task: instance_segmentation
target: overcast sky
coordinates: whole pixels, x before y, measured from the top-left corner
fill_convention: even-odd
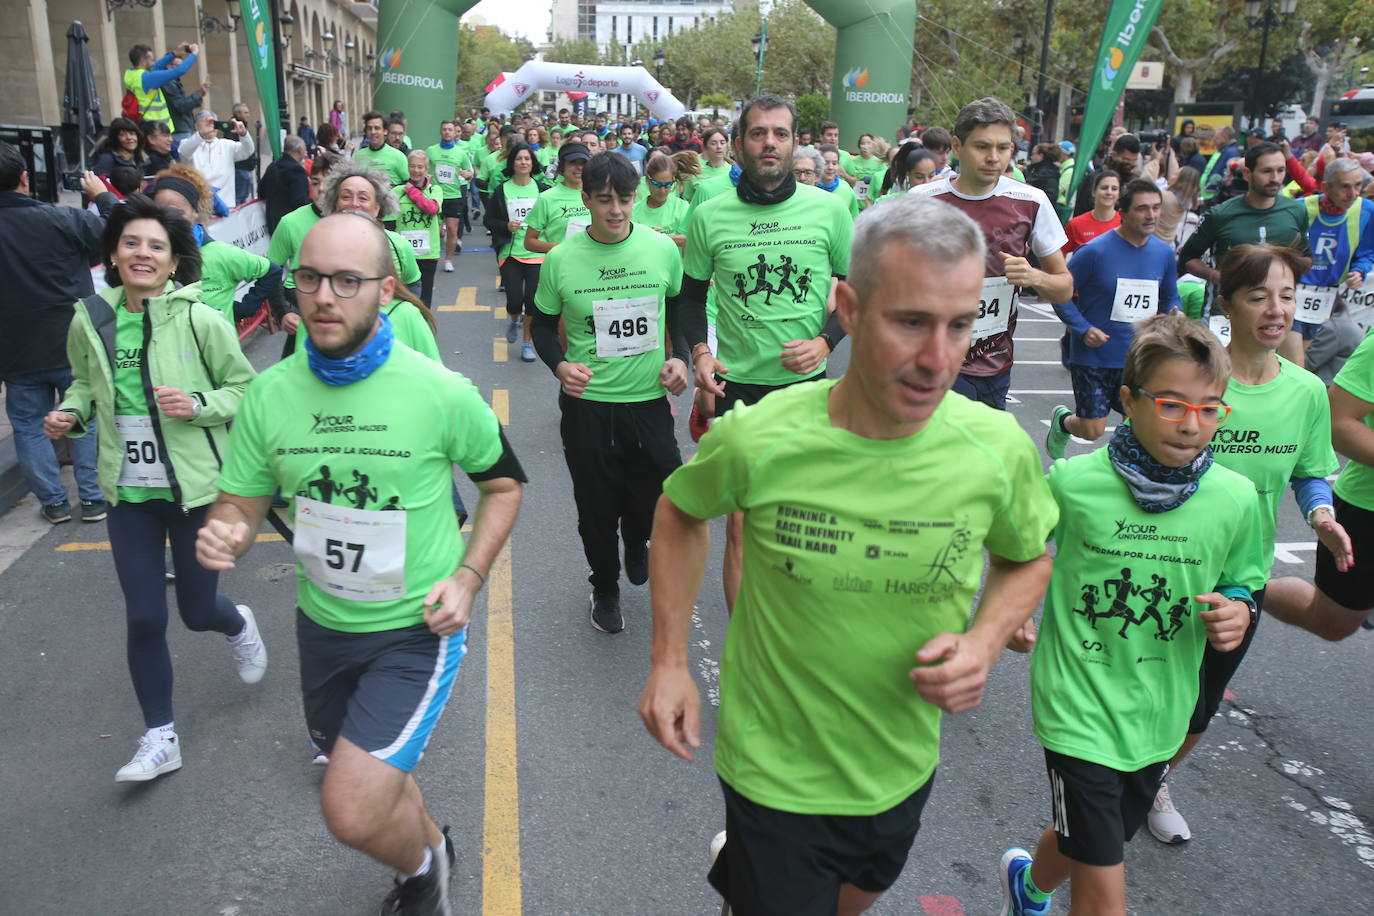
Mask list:
[[[485,18],[488,23],[498,26],[507,34],[523,36],[536,44],[545,42],[550,21],[551,3],[547,0],[481,0],[463,19],[476,15]]]

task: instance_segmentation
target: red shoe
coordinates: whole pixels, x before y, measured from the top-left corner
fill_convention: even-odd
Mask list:
[[[704,415],[701,410],[700,405],[694,403],[689,419],[689,434],[694,442],[699,442],[702,437],[710,428],[710,418]]]

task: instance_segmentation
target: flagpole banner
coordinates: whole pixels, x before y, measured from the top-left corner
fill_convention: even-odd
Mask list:
[[[240,28],[244,38],[265,121],[267,135],[274,159],[281,157],[282,135],[277,77],[276,49],[273,40],[273,29],[269,20],[271,9],[267,0],[244,0],[241,4],[242,24]]]
[[[530,60],[513,73],[502,73],[488,85],[485,106],[498,115],[509,112],[540,89],[572,93],[593,92],[604,94],[632,94],[647,108],[652,116],[661,120],[676,119],[685,113],[685,106],[643,67],[590,66]]]
[[[408,131],[417,148],[424,148],[438,141],[439,122],[455,117],[455,83],[458,70],[458,33],[459,17],[477,4],[477,0],[380,0],[377,33],[378,57],[374,74],[373,109],[387,113],[394,110],[404,111],[408,121]]]
[[[1084,109],[1084,116],[1078,142],[1078,151],[1068,191],[1067,203],[1072,205],[1074,195],[1088,164],[1110,121],[1128,80],[1147,43],[1151,29],[1163,4],[1163,0],[1113,0],[1107,15],[1096,58],[1097,62]]]
[[[916,18],[916,3],[910,0],[807,0],[807,4],[837,30],[833,79],[830,96],[830,118],[840,125],[841,146],[855,150],[860,135],[891,136],[908,116]]]

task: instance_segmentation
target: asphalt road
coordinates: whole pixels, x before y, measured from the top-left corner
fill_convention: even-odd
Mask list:
[[[222,584],[223,592],[255,608],[271,655],[269,673],[259,686],[240,684],[221,639],[172,626],[178,728],[184,744],[184,770],[144,786],[116,785],[112,774],[130,757],[142,727],[124,664],[122,606],[101,524],[43,528],[23,520],[36,509],[22,505],[1,522],[12,563],[0,573],[1,734],[0,913],[249,916],[374,914],[390,880],[386,870],[331,840],[316,811],[320,768],[312,767],[298,698],[289,549],[280,542],[262,542]],[[435,816],[452,825],[460,856],[453,887],[456,912],[491,914],[715,914],[720,903],[704,880],[708,841],[723,826],[719,790],[708,762],[715,708],[706,703],[704,750],[693,765],[673,759],[645,734],[634,709],[647,667],[650,627],[647,588],[623,587],[627,631],[607,637],[587,623],[588,586],[558,434],[555,382],[542,363],[526,364],[504,343],[492,255],[471,251],[437,284],[441,352],[508,415],[510,439],[531,478],[505,567],[497,568],[485,609],[478,610],[455,693],[417,774]],[[1366,913],[1374,883],[1370,633],[1333,645],[1267,620],[1208,739],[1171,780],[1175,799],[1193,826],[1192,843],[1165,848],[1143,832],[1127,849],[1132,914]],[[942,765],[907,870],[874,914],[994,914],[1001,902],[995,871],[1005,846],[1033,843],[1050,812],[1040,747],[1030,733],[1027,658],[1007,653],[998,664],[982,708],[946,721]],[[1054,404],[1071,402],[1066,374],[1058,365],[1058,321],[1028,307],[1019,328],[1012,410],[1038,443]],[[717,541],[700,600],[691,656],[709,702],[725,628]],[[1313,540],[1290,503],[1284,505],[1276,574],[1309,574]],[[255,341],[249,352],[260,368],[276,358],[280,337]],[[686,396],[678,399],[679,441],[689,451]],[[831,372],[841,372],[848,345],[842,345]]]

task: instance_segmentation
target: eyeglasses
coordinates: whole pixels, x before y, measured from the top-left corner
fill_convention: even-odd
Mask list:
[[[813,169],[794,169],[793,174],[796,178],[815,177],[818,173]]]
[[[667,189],[672,188],[675,184],[677,180],[671,180],[667,182],[661,182],[651,178],[647,178],[648,183],[654,187],[662,189]]]
[[[1219,426],[1224,424],[1232,411],[1232,407],[1223,403],[1197,406],[1177,399],[1157,397],[1143,388],[1136,388],[1137,393],[1151,398],[1155,401],[1157,415],[1160,419],[1170,422],[1182,422],[1190,412],[1196,412],[1200,424],[1207,426]]]
[[[307,267],[298,267],[291,273],[297,289],[300,293],[312,294],[318,292],[322,281],[327,280],[334,294],[339,298],[348,299],[355,297],[364,282],[383,279],[385,277],[362,277],[349,272],[338,272],[331,274],[324,274]]]

